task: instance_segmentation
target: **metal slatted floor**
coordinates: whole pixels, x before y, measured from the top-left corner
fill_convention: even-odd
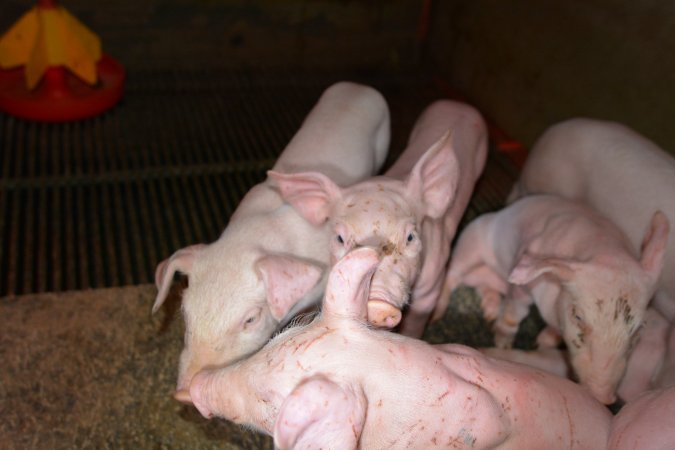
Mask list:
[[[0,113],[0,296],[127,285],[153,282],[155,265],[179,248],[190,244],[216,240],[245,191],[262,179],[325,88],[343,78],[370,84],[384,92],[392,113],[392,156],[402,149],[414,120],[428,102],[441,96],[423,76],[337,75],[196,71],[150,71],[130,74],[122,102],[107,114],[84,121],[62,124],[43,124],[24,121]],[[471,215],[498,207],[514,178],[507,163],[498,157],[470,209]]]

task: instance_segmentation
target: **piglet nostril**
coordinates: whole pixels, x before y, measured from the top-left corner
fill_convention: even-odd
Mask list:
[[[402,316],[400,309],[399,309],[385,301],[378,299],[369,299],[368,304],[368,320],[373,326],[391,329],[398,325]]]

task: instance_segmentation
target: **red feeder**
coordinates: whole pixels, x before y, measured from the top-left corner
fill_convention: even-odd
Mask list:
[[[99,38],[53,1],[40,0],[37,6],[22,17],[0,40],[0,67],[11,67],[0,70],[0,110],[22,118],[39,121],[58,122],[82,119],[100,114],[114,105],[120,98],[123,92],[125,73],[123,66],[111,57],[101,53]]]

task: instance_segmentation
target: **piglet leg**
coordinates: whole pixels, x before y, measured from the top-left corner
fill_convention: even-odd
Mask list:
[[[495,344],[497,348],[507,349],[512,347],[520,322],[528,315],[530,306],[533,302],[532,296],[526,290],[519,286],[511,286],[509,294],[503,301],[503,307],[493,326],[495,337]]]
[[[496,272],[493,268],[486,264],[478,266],[465,276],[464,282],[470,286],[474,286],[481,299],[481,306],[485,320],[489,322],[495,320],[498,316],[501,308],[502,298],[508,291],[508,286],[503,277]]]

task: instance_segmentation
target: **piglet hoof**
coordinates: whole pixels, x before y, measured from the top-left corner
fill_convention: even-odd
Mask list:
[[[561,336],[556,330],[551,327],[546,327],[539,333],[536,339],[537,345],[539,349],[548,348],[556,348],[561,341]]]
[[[393,305],[381,300],[368,300],[368,322],[375,326],[382,328],[393,328],[398,325],[401,320],[401,311]]]
[[[484,319],[488,322],[492,322],[499,316],[501,308],[501,295],[496,291],[488,289],[478,290],[481,297],[481,308],[483,312]]]

